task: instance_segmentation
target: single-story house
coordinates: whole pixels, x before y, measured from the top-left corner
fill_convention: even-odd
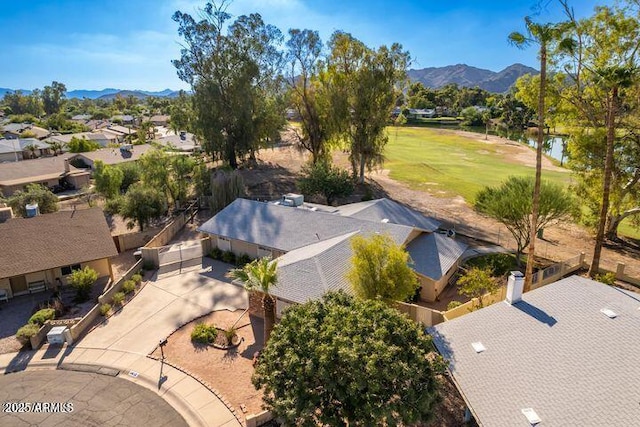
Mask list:
[[[188,152],[193,152],[198,150],[199,146],[195,139],[195,136],[191,133],[185,132],[181,132],[179,135],[171,134],[158,138],[156,138],[155,142],[163,146],[177,151]]]
[[[105,147],[111,143],[114,144],[118,142],[118,138],[113,135],[107,135],[102,132],[83,132],[79,133],[59,135],[52,135],[44,141],[51,143],[52,142],[57,142],[62,144],[65,146],[70,142],[72,138],[85,139],[98,143],[101,147]]]
[[[114,138],[120,143],[125,142],[127,136],[135,134],[136,130],[124,126],[116,125],[110,125],[105,128],[100,129],[99,131],[110,138]]]
[[[112,117],[111,116],[111,121],[118,121],[123,123],[124,124],[133,124],[135,120],[133,116],[129,115],[116,115]]]
[[[111,123],[107,120],[102,120],[92,119],[82,123],[92,131],[94,130],[101,129],[108,127]]]
[[[13,162],[52,154],[49,144],[34,138],[18,138],[14,139],[0,139],[0,163],[5,162]]]
[[[24,189],[27,184],[36,183],[44,185],[52,189],[60,188],[58,187],[79,189],[89,184],[90,178],[90,172],[74,167],[68,163],[76,155],[71,153],[66,153],[58,156],[40,158],[4,164],[0,168],[0,192],[5,196],[10,196],[16,191]]]
[[[92,116],[89,114],[78,114],[80,115],[75,115],[70,119],[73,121],[79,122],[83,123],[90,120]]]
[[[14,218],[0,224],[0,245],[3,249],[0,265],[0,289],[5,290],[9,298],[16,296],[65,284],[72,271],[87,266],[96,270],[101,278],[106,277],[113,279],[110,258],[118,254],[103,213],[99,207],[83,210],[64,211],[27,218]]]
[[[418,277],[422,288],[420,295],[423,300],[432,301],[440,294],[455,271],[461,256],[467,247],[464,243],[436,232],[440,223],[392,200],[382,199],[345,205],[337,208],[327,206],[295,203],[274,204],[242,199],[237,199],[197,229],[211,236],[213,246],[233,252],[237,255],[246,254],[253,258],[268,256],[278,258],[279,272],[279,284],[272,291],[279,305],[291,303],[300,303],[317,298],[329,290],[343,289],[350,292],[350,287],[345,277],[351,255],[350,238],[357,234],[368,236],[375,234],[388,234],[396,243],[405,246],[413,261],[411,265]]]
[[[522,277],[519,273],[508,278],[507,301],[492,305],[429,329],[439,353],[448,361],[451,377],[466,402],[468,409],[480,426],[503,427],[529,427],[533,425],[548,427],[581,426],[640,426],[640,338],[640,295],[578,276],[569,277],[522,295]]]
[[[149,121],[155,125],[158,126],[167,126],[170,120],[170,116],[168,115],[155,115],[150,117]]]
[[[113,165],[133,161],[137,161],[144,153],[155,148],[149,144],[136,145],[126,144],[116,148],[105,148],[90,152],[79,153],[75,155],[75,160],[83,163],[88,168],[95,169],[94,162],[98,160],[102,161],[105,165]]]
[[[9,139],[15,139],[19,138],[22,133],[28,131],[34,134],[36,139],[43,139],[50,135],[50,132],[46,129],[39,127],[29,123],[8,123],[3,126],[1,132],[3,137]]]

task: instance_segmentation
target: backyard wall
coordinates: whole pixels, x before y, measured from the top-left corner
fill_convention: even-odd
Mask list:
[[[146,228],[143,232],[136,232],[121,234],[113,237],[115,243],[119,251],[122,252],[133,249],[136,249],[143,246],[152,240],[156,234],[162,230],[160,227]]]
[[[400,302],[396,302],[395,308],[409,316],[414,321],[421,324],[426,327],[435,325],[444,321],[442,312],[424,307],[415,304]]]

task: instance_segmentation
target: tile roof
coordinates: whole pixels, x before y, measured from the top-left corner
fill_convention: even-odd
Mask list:
[[[370,221],[381,221],[386,218],[389,223],[398,224],[417,228],[423,231],[431,232],[438,229],[440,222],[432,218],[427,217],[416,211],[390,199],[384,198],[369,201],[349,204],[338,207],[335,211],[337,214]]]
[[[62,211],[26,219],[12,219],[0,224],[0,277],[8,277],[115,256],[117,252],[103,213],[99,207],[84,210]]]
[[[572,276],[525,294],[522,301],[511,306],[501,302],[431,328],[438,351],[449,361],[453,378],[475,415],[480,425],[502,427],[531,426],[520,410],[530,407],[537,413],[545,427],[564,426],[623,426],[640,425],[640,365],[638,357],[640,353],[640,295],[576,276]],[[479,341],[487,348],[484,352],[476,353],[470,343]],[[599,311],[604,308],[612,309],[618,316],[612,320]]]
[[[65,153],[61,155],[8,163],[0,165],[0,185],[14,185],[24,183],[34,182],[47,179],[53,179],[56,177],[61,177],[65,172],[65,160],[77,155],[72,153]],[[70,165],[70,169],[71,173],[79,173],[86,172]]]
[[[437,280],[447,273],[469,246],[464,243],[438,233],[424,233],[411,241],[406,248],[414,262],[413,269],[424,276]]]
[[[198,231],[247,242],[287,252],[308,245],[356,231],[368,231],[390,234],[395,240],[406,241],[414,228],[401,225],[371,221],[348,217],[317,211],[302,209],[243,199],[237,199],[224,209],[198,228]]]

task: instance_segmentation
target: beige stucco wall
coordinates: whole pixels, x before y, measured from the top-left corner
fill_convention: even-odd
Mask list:
[[[52,179],[50,180],[34,181],[24,182],[20,184],[12,185],[0,185],[0,189],[5,197],[13,195],[16,191],[23,190],[28,184],[32,183],[36,183],[44,185],[48,187],[52,187],[59,184],[59,179]]]
[[[3,278],[1,279],[0,280],[0,289],[4,289],[7,290],[8,294],[9,299],[10,298],[13,296],[10,284],[9,278]]]
[[[430,302],[434,302],[439,292],[436,292],[436,282],[432,279],[417,273],[416,273],[421,287],[420,294],[420,298],[425,301]]]
[[[23,160],[23,157],[22,152],[18,152],[20,153],[1,153],[0,156],[0,163],[3,162],[13,162]],[[16,157],[17,155],[17,159],[16,161]]]
[[[93,269],[98,272],[99,277],[105,277],[111,275],[110,266],[108,259],[104,257],[104,259],[97,260],[86,263],[81,264],[82,268],[87,266]]]
[[[85,174],[70,175],[65,178],[67,182],[68,182],[72,185],[77,189],[81,189],[85,186],[89,185],[90,181],[90,174],[88,173],[83,173]]]
[[[37,272],[26,274],[26,278],[27,284],[34,282],[41,281],[47,281],[46,272],[44,271],[39,271],[41,272]]]

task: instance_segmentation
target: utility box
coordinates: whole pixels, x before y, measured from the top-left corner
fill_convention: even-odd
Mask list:
[[[51,329],[47,334],[47,342],[50,344],[64,344],[65,340],[65,332],[68,328],[65,326],[56,326]]]

